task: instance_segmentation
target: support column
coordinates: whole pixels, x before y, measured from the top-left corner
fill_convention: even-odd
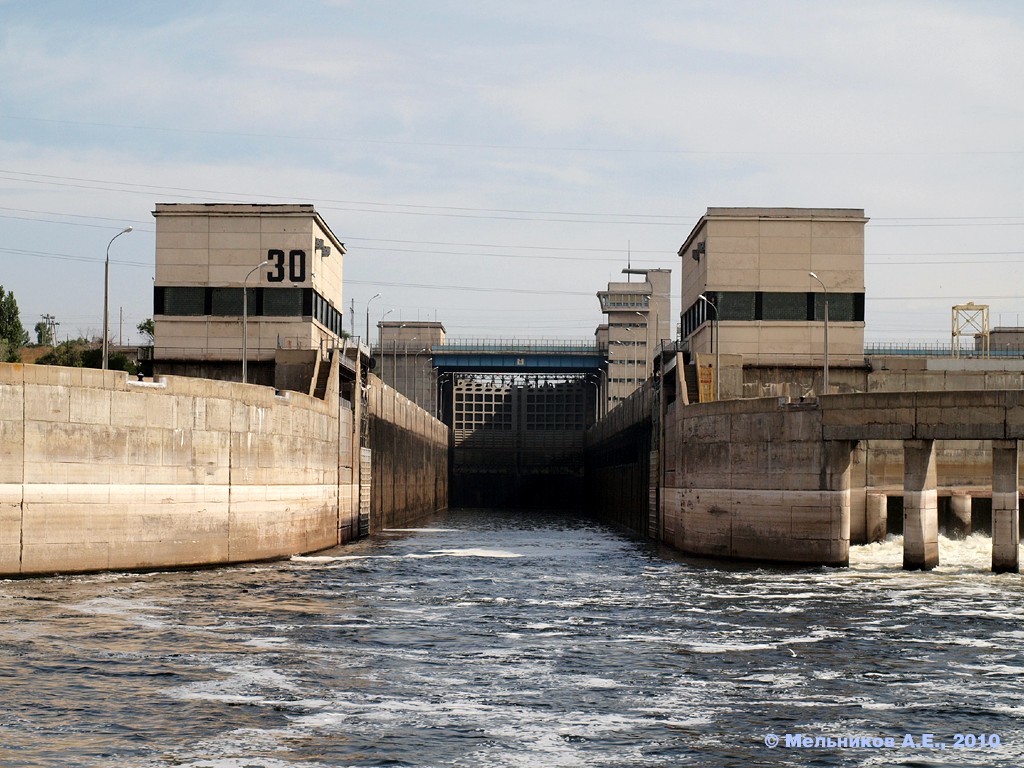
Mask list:
[[[955,493],[950,498],[950,511],[955,523],[955,533],[960,537],[966,537],[972,534],[972,498],[969,494]]]
[[[853,461],[853,453],[856,442],[836,440],[825,442],[826,479],[825,488],[829,493],[831,525],[829,547],[829,565],[848,566],[851,533],[851,469]]]
[[[1010,572],[1015,573],[1019,572],[1019,495],[1018,442],[1014,440],[992,440],[992,571],[997,573]]]
[[[933,440],[905,440],[903,444],[904,454],[904,570],[930,570],[938,565],[938,514],[936,460]]]
[[[866,543],[884,542],[887,533],[887,497],[886,493],[872,492],[866,495]]]

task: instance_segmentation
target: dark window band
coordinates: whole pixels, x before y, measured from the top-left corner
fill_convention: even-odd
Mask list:
[[[706,291],[704,295],[718,311],[718,319],[722,321],[763,321],[819,322],[824,320],[825,293],[819,292],[752,292]],[[830,321],[843,322],[864,322],[864,293],[833,293],[827,293]],[[702,323],[715,320],[715,310],[699,299],[684,312],[681,319],[682,338],[688,338]]]

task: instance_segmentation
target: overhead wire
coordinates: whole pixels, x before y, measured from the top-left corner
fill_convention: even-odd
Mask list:
[[[454,142],[377,138],[354,136],[303,135],[244,131],[223,131],[162,125],[137,125],[95,121],[81,121],[18,115],[0,115],[0,119],[47,124],[79,126],[93,128],[109,128],[142,132],[173,133],[231,138],[268,139],[289,141],[442,148],[449,149],[473,149],[539,152],[571,152],[605,154],[637,154],[703,156],[831,156],[861,157],[866,156],[892,157],[897,156],[999,156],[1024,154],[1022,149],[921,150],[859,150],[839,149],[817,150],[774,150],[756,149],[734,150],[657,147],[618,147],[506,144],[488,142]]]
[[[324,198],[315,203],[325,210],[339,210],[380,213],[503,219],[568,223],[639,224],[656,226],[688,224],[700,219],[702,215],[641,214],[618,212],[599,212],[433,205]],[[242,193],[231,191],[143,184],[109,180],[35,173],[10,169],[0,169],[0,178],[12,181],[61,186],[93,188],[138,194],[159,192],[174,195],[210,195],[279,200],[294,202],[305,197],[292,195]],[[1024,226],[1024,215],[1006,216],[893,217],[873,217],[866,226],[889,227],[918,227],[977,226],[977,222],[987,222],[985,226]],[[575,218],[535,218],[503,214],[530,214],[546,217],[579,217]],[[338,206],[371,206],[366,208],[336,207]],[[478,216],[485,213],[502,215]],[[1007,219],[1018,219],[1021,221],[1003,221]],[[88,185],[108,185],[98,187]]]

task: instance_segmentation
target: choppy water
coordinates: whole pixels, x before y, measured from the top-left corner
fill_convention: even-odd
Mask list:
[[[983,537],[941,544],[942,567],[928,574],[901,571],[901,541],[855,548],[850,569],[779,569],[686,560],[580,519],[541,515],[453,512],[416,531],[393,532],[367,543],[289,562],[193,572],[87,576],[0,582],[0,764],[14,766],[212,766],[749,766],[753,765],[1012,766],[1024,765],[1024,590],[1022,576],[987,572],[991,544]],[[813,744],[814,738],[894,739],[891,747]],[[999,746],[978,747],[978,735],[998,735]],[[919,746],[926,732],[947,748]]]

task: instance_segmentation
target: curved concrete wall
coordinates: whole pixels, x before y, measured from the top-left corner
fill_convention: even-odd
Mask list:
[[[291,392],[279,397],[268,387],[169,376],[157,383],[131,381],[123,372],[0,363],[0,575],[192,566],[268,559],[325,548],[340,542],[358,492],[352,481],[350,439],[351,419],[340,420],[335,376],[334,393],[323,400]]]
[[[662,489],[662,540],[685,552],[707,556],[845,565],[849,558],[851,505],[863,507],[863,464],[854,441],[821,439],[822,415],[817,403],[782,405],[775,399],[727,401],[691,407],[677,405],[665,414],[665,484]]]

